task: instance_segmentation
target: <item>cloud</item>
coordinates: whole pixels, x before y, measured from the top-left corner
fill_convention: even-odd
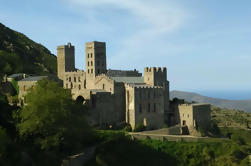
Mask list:
[[[89,1],[81,0],[62,0],[68,6],[71,11],[81,15],[85,29],[85,32],[89,39],[104,40],[111,44],[112,50],[107,49],[109,56],[108,62],[110,67],[123,68],[139,67],[140,69],[144,66],[158,64],[153,62],[159,55],[159,58],[168,55],[166,50],[172,50],[173,45],[167,42],[166,43],[168,35],[178,32],[186,23],[190,16],[183,6],[175,3],[169,0],[93,0]],[[135,63],[139,60],[141,60],[142,64]],[[154,64],[147,64],[150,60]]]

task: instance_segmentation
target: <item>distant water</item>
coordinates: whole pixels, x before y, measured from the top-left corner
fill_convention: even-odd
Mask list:
[[[201,95],[209,97],[224,99],[233,100],[251,100],[251,90],[249,90],[243,91],[245,90],[237,91],[230,91],[232,90],[227,91],[223,90],[225,91],[212,91],[206,90],[208,91],[195,91],[195,93],[199,93]]]

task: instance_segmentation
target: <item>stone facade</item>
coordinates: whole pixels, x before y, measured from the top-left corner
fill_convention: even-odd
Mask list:
[[[71,89],[74,99],[84,101],[89,107],[89,123],[96,126],[110,125],[123,122],[129,123],[132,127],[134,129],[137,124],[144,124],[147,128],[152,129],[161,128],[168,118],[169,106],[169,83],[166,76],[166,68],[159,68],[153,67],[144,69],[144,77],[136,70],[122,71],[124,70],[107,70],[106,53],[106,43],[94,41],[86,43],[85,59],[86,61],[86,71],[80,70],[76,70],[73,62],[74,58],[74,47],[70,44],[58,47],[58,76],[63,82],[64,88]],[[72,51],[64,51],[69,49],[70,47]],[[67,59],[71,61],[67,63]]]
[[[190,132],[186,134],[192,133],[191,132],[195,129],[198,129],[198,127],[206,129],[209,127],[211,120],[211,108],[210,104],[180,104],[178,107],[179,114],[179,118],[178,121],[179,121],[181,126],[186,126]]]
[[[19,81],[18,82],[19,91],[18,96],[19,100],[19,104],[22,105],[25,103],[25,97],[29,89],[34,87],[36,85],[37,81],[41,80],[45,78],[47,78],[47,76],[30,76],[28,77],[23,79]]]

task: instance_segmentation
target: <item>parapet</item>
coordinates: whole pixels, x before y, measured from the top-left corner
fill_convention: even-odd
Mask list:
[[[103,42],[93,41],[91,42],[86,42],[86,47],[93,47],[91,48],[100,47],[106,47],[106,42]]]
[[[161,67],[163,68],[159,67],[145,67],[144,70],[144,72],[161,72],[166,73],[167,70],[166,67]]]
[[[74,47],[69,41],[67,44],[68,45],[61,45],[57,46],[57,49],[72,48],[74,48]]]

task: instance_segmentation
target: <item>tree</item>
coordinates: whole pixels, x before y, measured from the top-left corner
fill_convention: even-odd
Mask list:
[[[70,151],[77,147],[81,147],[86,141],[89,141],[92,132],[85,119],[85,113],[86,108],[81,104],[76,103],[72,100],[71,91],[61,88],[58,83],[44,79],[37,83],[37,84],[34,88],[29,90],[29,92],[26,97],[27,104],[23,107],[20,113],[20,122],[18,125],[20,137],[24,139],[32,140],[34,144],[39,145],[41,149],[49,149],[54,148],[67,151]]]

